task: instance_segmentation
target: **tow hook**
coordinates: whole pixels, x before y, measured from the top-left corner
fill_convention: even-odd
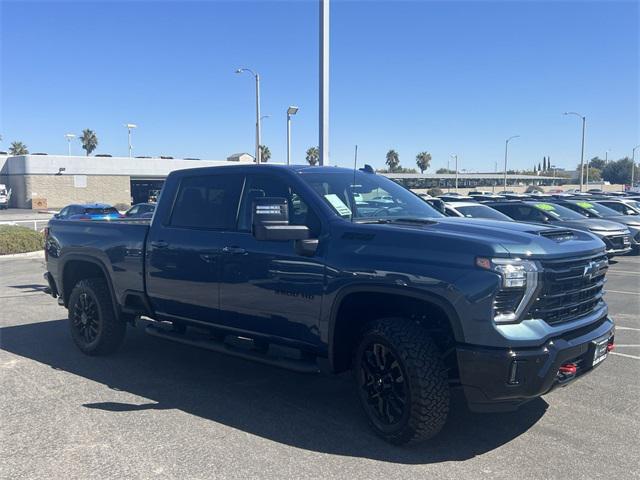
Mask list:
[[[576,374],[577,370],[577,365],[574,363],[568,363],[561,365],[559,368],[559,374],[565,376],[572,376]]]

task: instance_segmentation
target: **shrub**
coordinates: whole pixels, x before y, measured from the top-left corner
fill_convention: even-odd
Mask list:
[[[427,190],[427,194],[433,197],[436,197],[443,194],[443,192],[440,188],[436,187],[435,187]]]
[[[44,237],[42,233],[24,227],[7,225],[0,225],[0,255],[30,252],[43,249],[44,245]]]

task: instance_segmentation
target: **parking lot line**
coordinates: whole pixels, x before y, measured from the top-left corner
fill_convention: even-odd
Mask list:
[[[640,272],[634,271],[627,271],[619,270],[611,271],[611,270],[607,272],[607,275],[613,274],[614,275],[625,275],[630,274],[638,276],[640,276]]]
[[[617,326],[616,324],[616,329],[619,330],[625,330],[636,331],[640,331],[640,328],[635,328],[629,327]]]
[[[623,347],[640,347],[640,345],[626,344],[617,344],[616,342],[616,348]]]
[[[625,354],[617,352],[610,352],[612,356],[613,355],[629,358],[640,360],[640,356]]]
[[[638,292],[619,291],[615,290],[605,290],[605,293],[612,293],[625,294],[636,295],[640,295],[640,293]]]

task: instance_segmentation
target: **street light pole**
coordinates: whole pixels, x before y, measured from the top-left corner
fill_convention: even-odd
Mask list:
[[[261,163],[261,153],[260,149],[261,141],[261,126],[260,103],[260,78],[259,74],[248,68],[238,68],[235,72],[239,74],[245,72],[249,73],[254,76],[256,85],[255,89],[256,105],[256,136],[255,155],[256,163]]]
[[[71,156],[71,140],[74,138],[76,138],[76,135],[71,133],[68,133],[63,136],[67,139],[68,145],[68,156]]]
[[[290,165],[291,149],[291,116],[296,114],[298,110],[298,106],[289,106],[287,110],[287,165]]]
[[[457,193],[458,189],[458,156],[457,154],[453,154],[449,156],[455,159],[455,190]]]
[[[577,116],[582,119],[582,131],[581,150],[580,173],[580,192],[584,191],[583,190],[584,162],[584,155],[585,135],[586,121],[586,117],[576,112],[564,112],[564,115],[573,115]],[[588,176],[587,181],[588,183]]]
[[[128,123],[124,125],[127,127],[128,131],[128,147],[129,159],[133,158],[132,157],[132,143],[131,141],[132,129],[138,128],[136,124]]]
[[[319,0],[319,17],[320,21],[319,30],[320,35],[319,42],[319,147],[319,162],[320,166],[329,165],[329,61],[330,57],[329,50],[330,44],[329,40],[330,36],[330,0]]]
[[[632,150],[632,160],[631,179],[630,188],[633,189],[634,187],[634,181],[635,161],[635,153],[638,148],[640,148],[640,145],[636,145]]]
[[[515,135],[506,139],[505,144],[504,168],[504,190],[506,193],[507,189],[507,174],[508,152],[508,145],[511,140],[520,137],[519,135]]]

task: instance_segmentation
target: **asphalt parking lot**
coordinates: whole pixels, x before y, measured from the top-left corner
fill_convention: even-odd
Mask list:
[[[169,478],[386,478],[472,479],[479,478],[527,479],[531,478],[618,479],[639,478],[640,439],[640,256],[621,257],[610,269],[607,286],[610,311],[617,322],[616,351],[590,375],[564,389],[560,389],[509,414],[474,414],[457,405],[444,432],[430,443],[404,448],[387,445],[371,433],[361,412],[349,376],[302,375],[172,343],[130,329],[123,348],[115,356],[103,358],[85,357],[75,348],[68,333],[65,310],[43,292],[43,258],[0,259],[0,479]]]

